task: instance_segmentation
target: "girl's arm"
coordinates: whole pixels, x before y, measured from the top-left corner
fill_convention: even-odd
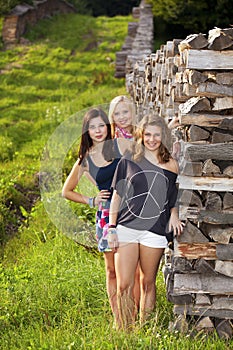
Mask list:
[[[109,226],[113,225],[116,226],[117,222],[118,213],[120,205],[121,198],[120,197],[117,193],[116,190],[114,190],[111,201],[110,205],[109,214]]]
[[[174,236],[178,235],[178,236],[182,234],[183,230],[183,226],[185,226],[185,225],[179,218],[178,212],[178,208],[176,207],[174,207],[170,209],[171,214],[169,222],[169,231],[173,231],[174,232]]]
[[[108,238],[108,242],[109,246],[113,251],[114,252],[116,251],[119,245],[117,233],[116,228],[115,229],[117,222],[117,218],[120,205],[121,198],[120,197],[117,193],[116,190],[114,190],[113,195],[111,201],[109,212],[109,221]]]
[[[72,169],[63,186],[62,192],[62,196],[65,198],[75,202],[80,203],[89,204],[89,197],[83,195],[83,194],[75,192],[75,189],[79,182],[83,174],[86,170],[84,167],[78,164],[79,160],[77,160]]]
[[[83,166],[78,164],[79,160],[74,164],[74,165],[72,169],[63,186],[62,192],[62,196],[65,198],[78,203],[89,204],[90,197],[84,195],[75,191],[75,189],[84,173],[90,181],[96,185],[95,181],[94,180],[91,176],[87,168],[83,167]],[[91,200],[91,205],[97,206],[98,205],[100,201],[105,202],[109,198],[111,193],[107,190],[101,190],[95,198]]]
[[[173,231],[174,235],[174,236],[182,234],[183,230],[183,226],[185,226],[185,225],[179,218],[178,208],[174,206],[170,210],[170,214],[169,227],[169,231]],[[172,157],[168,163],[168,167],[167,169],[177,174],[179,173],[179,167],[178,162],[174,159]]]

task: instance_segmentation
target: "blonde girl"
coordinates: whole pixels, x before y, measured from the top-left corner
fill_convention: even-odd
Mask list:
[[[126,95],[121,95],[116,97],[110,102],[109,113],[108,115],[111,127],[112,136],[116,138],[122,138],[129,139],[133,140],[134,135],[134,131],[136,123],[135,112],[135,108],[134,104]]]

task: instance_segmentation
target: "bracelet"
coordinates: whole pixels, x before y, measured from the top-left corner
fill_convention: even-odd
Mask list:
[[[109,225],[109,228],[116,228],[116,225]]]
[[[109,228],[108,230],[108,234],[117,234],[117,232],[116,228]]]
[[[91,208],[95,207],[94,206],[95,197],[91,197],[88,199],[88,203]]]

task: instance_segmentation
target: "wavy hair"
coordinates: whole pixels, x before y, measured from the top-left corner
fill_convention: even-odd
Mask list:
[[[143,117],[135,131],[135,140],[133,154],[133,159],[138,162],[143,157],[145,152],[144,141],[144,133],[147,126],[157,126],[161,128],[162,133],[161,140],[161,144],[158,151],[158,159],[160,163],[167,163],[171,157],[170,151],[171,147],[171,133],[164,119],[161,117],[151,114],[150,114]]]
[[[108,116],[111,126],[112,137],[115,137],[115,129],[116,127],[113,116],[116,106],[121,102],[122,102],[126,103],[129,107],[131,112],[132,118],[132,128],[131,132],[133,136],[134,134],[134,133],[136,122],[136,112],[134,102],[124,95],[119,95],[112,99],[112,100],[110,103]]]
[[[113,141],[111,135],[111,127],[108,118],[107,114],[100,108],[93,108],[89,110],[88,110],[85,115],[83,121],[82,129],[82,133],[79,151],[78,153],[79,163],[80,164],[82,163],[84,159],[87,155],[90,149],[93,145],[93,142],[89,134],[89,125],[91,120],[95,118],[100,117],[103,121],[104,123],[107,127],[107,135],[105,141],[109,140],[107,141],[109,142],[104,142],[103,149],[102,154],[103,152],[104,159],[107,161],[111,161],[115,156]]]

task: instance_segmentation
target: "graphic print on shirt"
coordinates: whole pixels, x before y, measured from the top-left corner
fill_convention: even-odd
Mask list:
[[[139,162],[136,163],[125,157],[119,163],[116,170],[113,181],[112,186],[121,200],[119,210],[117,216],[117,224],[137,230],[145,230],[156,233],[161,235],[165,235],[170,216],[170,208],[174,207],[176,202],[177,194],[176,179],[178,175],[174,173],[153,164],[144,158]]]
[[[139,219],[146,220],[157,219],[165,209],[164,208],[167,203],[167,195],[168,181],[166,177],[160,172],[152,170],[146,170],[144,171],[140,171],[135,174],[129,179],[127,195],[125,203],[126,203],[128,209],[134,217],[141,218]],[[139,191],[135,192],[135,188],[139,188]]]

